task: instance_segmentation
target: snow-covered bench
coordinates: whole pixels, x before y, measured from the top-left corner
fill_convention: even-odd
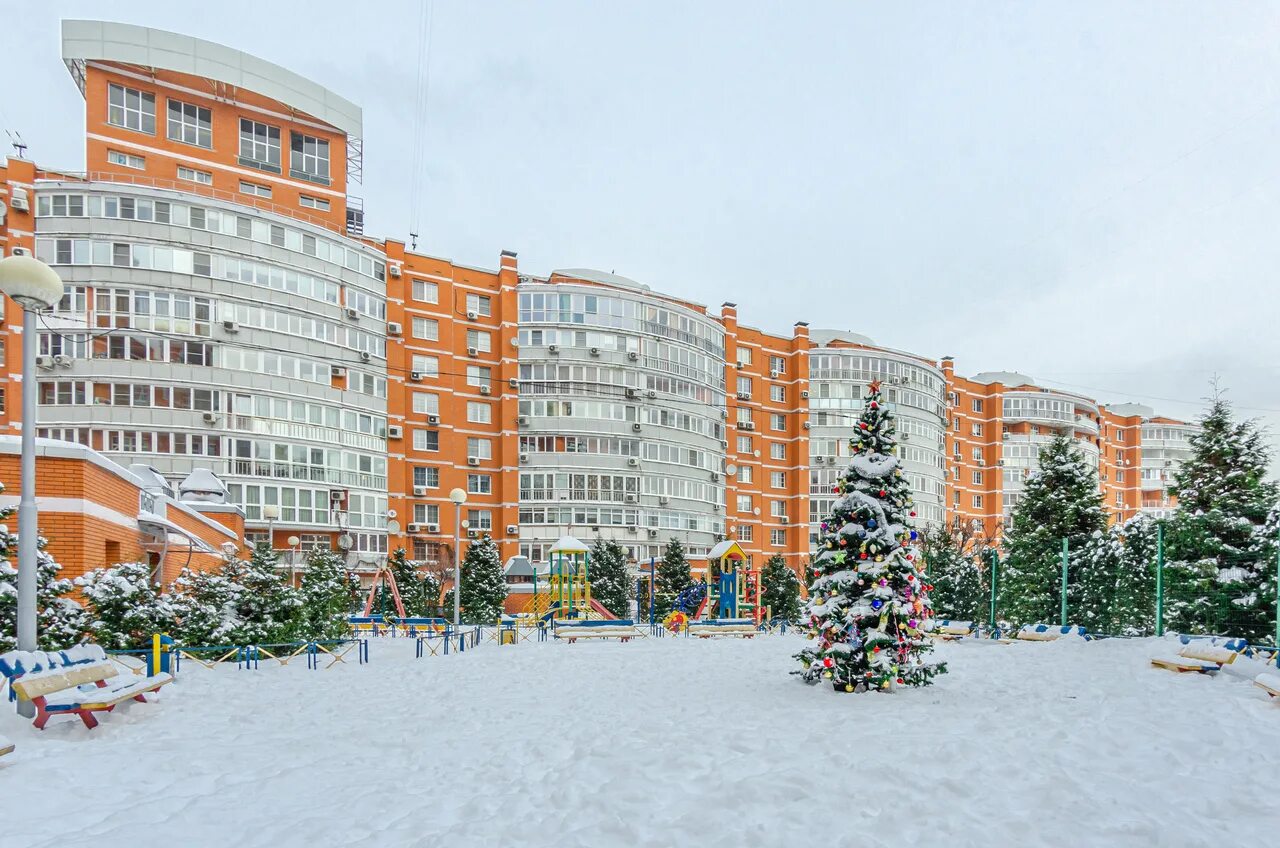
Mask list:
[[[1188,639],[1175,657],[1160,656],[1151,658],[1151,665],[1179,672],[1190,672],[1207,673],[1219,671],[1226,665],[1233,663],[1237,658],[1248,650],[1248,644],[1243,639],[1233,639],[1218,643],[1211,639]]]
[[[1261,673],[1254,679],[1254,684],[1265,691],[1270,697],[1280,697],[1280,674],[1266,673]]]
[[[1042,624],[1030,624],[1022,627],[1016,634],[1016,639],[1028,641],[1052,641],[1065,637],[1077,637],[1089,639],[1086,629],[1082,626],[1057,626]]]
[[[958,640],[976,634],[976,621],[963,621],[939,620],[933,631],[935,638],[946,641]]]
[[[0,757],[1,757],[10,753],[17,747],[6,737],[0,734]]]
[[[690,622],[687,629],[688,635],[700,638],[725,637],[752,638],[759,632],[754,622],[750,619],[710,619]]]
[[[59,652],[29,652],[13,651],[0,656],[0,672],[7,677],[13,697],[31,702],[37,709],[34,726],[42,730],[51,718],[58,715],[76,715],[90,729],[99,724],[93,713],[112,710],[127,699],[146,703],[145,695],[156,691],[173,679],[167,672],[142,678],[132,675],[114,681],[120,674],[118,667],[108,660],[101,646],[85,645]]]
[[[615,638],[624,643],[640,635],[631,620],[570,620],[568,621],[555,621],[553,633],[554,637],[572,643],[579,639],[608,639]]]

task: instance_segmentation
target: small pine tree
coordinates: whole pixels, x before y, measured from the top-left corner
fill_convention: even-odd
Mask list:
[[[74,588],[73,580],[58,577],[62,567],[45,549],[47,541],[39,537],[36,568],[37,643],[41,650],[62,649],[82,642],[88,619],[81,605],[67,596]],[[0,653],[17,648],[17,569],[13,561],[17,556],[18,536],[8,532],[8,525],[0,523]],[[15,516],[16,510],[10,507],[0,509],[0,522],[7,522]],[[0,484],[0,493],[5,490]]]
[[[347,571],[341,556],[325,546],[311,549],[306,557],[306,570],[302,577],[299,593],[301,599],[299,637],[306,639],[332,639],[344,636],[349,628],[348,618],[357,606],[360,588],[359,579]]]
[[[693,583],[689,566],[683,546],[678,539],[672,537],[664,550],[663,556],[656,570],[654,607],[656,617],[659,621],[674,609],[676,597]]]
[[[1155,629],[1155,582],[1157,554],[1157,522],[1148,515],[1139,515],[1122,524],[1112,528],[1112,533],[1120,542],[1119,563],[1110,615],[1110,631],[1117,635],[1136,636],[1153,634]]]
[[[90,618],[88,629],[95,642],[104,647],[117,649],[148,647],[154,633],[172,633],[175,628],[175,612],[168,597],[159,593],[153,581],[152,566],[142,562],[128,562],[88,572],[75,581],[86,601]]]
[[[1068,577],[1069,617],[1083,606],[1095,607],[1097,600],[1070,593],[1074,575],[1096,533],[1107,530],[1107,518],[1094,470],[1070,437],[1059,435],[1041,450],[1038,470],[1027,479],[1022,497],[1014,509],[1012,529],[1005,536],[1006,559],[1000,575],[999,610],[1002,616],[1018,625],[1057,621],[1060,617],[1063,538],[1068,542]],[[1090,584],[1084,591],[1095,592],[1095,584]]]
[[[762,588],[761,592],[762,616],[767,611],[773,618],[794,622],[799,619],[801,606],[799,578],[780,555],[774,555],[766,562],[761,574]]]
[[[278,553],[266,542],[259,542],[253,549],[249,560],[237,560],[227,564],[228,574],[244,588],[237,600],[238,625],[231,634],[236,644],[267,644],[292,640],[297,623],[297,616],[301,603],[296,590],[290,585],[280,569]]]
[[[982,619],[989,602],[989,563],[990,541],[975,533],[970,524],[959,522],[951,528],[938,527],[921,533],[921,549],[928,579],[933,588],[930,593],[930,599],[939,617],[955,620],[972,621]]]
[[[464,619],[471,623],[492,625],[503,612],[504,602],[508,592],[503,567],[497,545],[487,533],[470,545],[462,562],[462,583],[460,601]]]
[[[631,613],[631,600],[634,595],[634,588],[627,566],[625,551],[618,542],[598,537],[591,548],[589,574],[592,596],[614,615],[620,618],[628,618]]]
[[[239,598],[245,589],[230,575],[230,562],[216,569],[206,570],[183,569],[170,588],[170,601],[176,620],[174,636],[182,644],[188,646],[218,646],[231,644],[234,633],[239,624],[237,609]]]

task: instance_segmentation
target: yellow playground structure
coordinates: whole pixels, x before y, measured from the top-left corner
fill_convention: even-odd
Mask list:
[[[598,620],[616,618],[608,610],[592,598],[589,575],[589,551],[586,545],[574,537],[566,535],[560,538],[549,550],[549,564],[547,592],[540,592],[536,574],[534,585],[534,597],[523,612],[540,620],[563,619],[569,618]]]

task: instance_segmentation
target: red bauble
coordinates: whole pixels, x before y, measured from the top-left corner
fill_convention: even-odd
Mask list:
[[[900,685],[904,685],[905,681],[901,678],[897,678],[897,683]]]
[[[833,660],[829,657],[825,657],[823,660],[823,666],[829,668],[833,666]]]
[[[882,489],[878,492],[880,497],[885,497],[887,493],[886,490]]]
[[[868,554],[866,552],[862,552],[860,555],[860,559],[864,560],[868,558]]]
[[[860,428],[864,430],[868,429],[868,425],[864,422],[860,422]]]

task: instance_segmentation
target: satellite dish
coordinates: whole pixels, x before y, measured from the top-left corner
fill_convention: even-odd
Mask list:
[[[399,535],[401,531],[401,526],[399,522],[395,520],[391,520],[387,522],[387,530],[390,535]]]
[[[337,543],[339,548],[343,550],[350,550],[353,545],[353,539],[349,534],[343,533],[338,538]]]

